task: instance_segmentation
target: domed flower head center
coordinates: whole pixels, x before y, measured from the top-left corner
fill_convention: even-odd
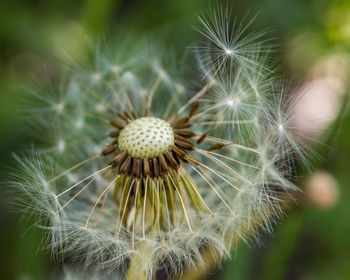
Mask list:
[[[171,149],[170,147],[175,144],[175,139],[174,132],[169,123],[161,119],[153,117],[142,117],[129,122],[121,131],[118,140],[118,146],[121,151],[126,151],[131,157],[139,159],[152,158],[160,156]]]
[[[190,141],[196,134],[187,129],[191,127],[190,120],[193,113],[198,108],[198,104],[193,104],[189,115],[177,120],[166,121],[159,118],[148,116],[137,117],[136,112],[117,112],[118,119],[108,121],[116,130],[110,132],[109,136],[115,139],[100,154],[106,156],[114,154],[114,158],[110,163],[112,168],[117,170],[120,175],[128,174],[133,178],[158,178],[173,172],[177,172],[183,163],[199,164],[197,160],[188,154],[194,149],[194,144]],[[202,135],[197,142],[200,143],[204,139],[206,135]]]

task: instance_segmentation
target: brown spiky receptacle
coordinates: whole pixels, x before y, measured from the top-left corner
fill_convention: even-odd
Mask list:
[[[151,117],[146,115],[138,117],[135,112],[117,112],[118,120],[111,120],[110,124],[116,129],[108,134],[114,140],[102,151],[101,156],[113,155],[113,159],[110,164],[112,169],[116,171],[120,176],[116,181],[113,197],[121,210],[118,214],[125,226],[134,232],[136,227],[145,238],[146,232],[159,230],[159,232],[170,231],[178,218],[171,213],[178,207],[176,201],[180,200],[184,215],[184,219],[188,224],[188,228],[192,231],[190,220],[187,197],[198,211],[206,211],[213,214],[202,198],[197,186],[182,164],[192,164],[196,166],[201,164],[193,157],[189,153],[206,138],[206,133],[198,137],[191,130],[191,119],[199,108],[200,102],[195,102],[190,109],[189,115],[177,120],[167,122],[159,118]],[[219,149],[225,145],[215,144],[206,149],[210,151]],[[137,202],[143,204],[142,211],[135,211]],[[136,219],[143,225],[128,224],[128,221]],[[199,139],[195,143],[191,141],[194,137]],[[152,211],[145,211],[151,207]],[[143,216],[138,219],[137,215]],[[118,229],[117,238],[120,231]]]

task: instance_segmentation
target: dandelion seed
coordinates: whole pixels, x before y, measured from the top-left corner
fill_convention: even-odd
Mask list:
[[[233,53],[233,51],[229,49],[226,49],[224,50],[227,55],[232,55]]]
[[[56,110],[60,113],[64,111],[64,105],[61,103],[60,103],[56,105]]]
[[[100,74],[97,73],[92,76],[92,80],[97,83],[98,82],[100,82],[102,78]]]
[[[234,105],[234,101],[232,99],[228,99],[230,100],[227,100],[227,105],[232,106]]]
[[[263,47],[257,47],[255,40],[261,38],[261,34],[245,37],[246,27],[231,28],[229,11],[223,10],[203,20],[201,32],[207,41],[199,50],[200,64],[204,70],[203,77],[199,72],[198,79],[204,85],[192,95],[191,81],[180,80],[172,74],[173,70],[156,53],[156,59],[147,54],[142,61],[135,60],[135,52],[120,60],[119,56],[102,58],[97,55],[95,65],[109,65],[91,76],[91,72],[72,74],[71,87],[67,87],[67,95],[74,93],[75,98],[68,98],[60,111],[57,107],[56,114],[62,113],[60,118],[52,117],[52,111],[44,112],[40,124],[52,129],[52,118],[61,137],[57,145],[60,155],[41,152],[43,159],[36,153],[27,159],[18,159],[23,171],[16,178],[16,185],[29,197],[31,210],[50,219],[51,248],[55,254],[78,256],[87,265],[94,265],[107,271],[124,270],[137,259],[143,260],[139,271],[150,277],[160,270],[166,271],[170,277],[182,273],[184,269],[203,261],[201,252],[206,248],[215,249],[219,258],[227,256],[235,238],[245,239],[248,231],[259,225],[269,231],[272,220],[280,213],[278,191],[287,191],[295,188],[288,180],[293,159],[293,148],[303,154],[288,125],[288,117],[282,107],[282,90],[273,101],[267,92],[277,82],[265,74],[265,56]]]
[[[112,66],[111,68],[113,73],[117,74],[119,71],[119,67],[117,66]]]
[[[66,147],[64,140],[60,140],[57,145],[58,150],[59,152],[63,152],[65,149],[65,145]]]
[[[97,112],[101,113],[106,111],[106,109],[104,105],[102,104],[97,104],[96,107],[95,106]]]
[[[82,129],[84,125],[84,120],[83,119],[79,119],[77,120],[75,125],[77,129]]]

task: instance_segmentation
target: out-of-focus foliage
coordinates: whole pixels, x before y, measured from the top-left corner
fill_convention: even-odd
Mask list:
[[[19,107],[24,86],[41,79],[48,79],[56,74],[55,60],[67,64],[75,60],[83,60],[94,38],[100,39],[118,32],[140,34],[147,32],[160,33],[163,40],[181,49],[190,45],[195,35],[189,27],[196,22],[196,15],[215,3],[211,1],[191,0],[164,1],[160,0],[138,1],[113,0],[83,1],[5,0],[0,3],[0,174],[2,181],[6,181],[5,175],[14,163],[10,151],[17,151],[28,147],[30,132],[24,128]],[[226,263],[222,270],[209,277],[216,279],[350,279],[350,223],[348,218],[350,211],[350,117],[346,107],[347,102],[341,101],[340,116],[326,131],[320,141],[327,145],[315,145],[314,149],[325,159],[311,163],[315,169],[327,170],[338,181],[339,199],[332,208],[321,210],[307,200],[301,194],[282,223],[277,225],[275,236],[263,238],[263,248],[242,246],[232,255],[232,261]],[[316,81],[324,76],[325,70],[317,71],[319,62],[335,56],[340,58],[333,69],[340,75],[349,76],[350,38],[350,2],[345,0],[320,0],[306,1],[251,0],[233,2],[234,13],[240,18],[260,12],[251,29],[272,28],[280,51],[275,54],[285,61],[280,70],[291,78]],[[49,261],[49,253],[38,251],[41,238],[40,230],[29,229],[31,222],[22,220],[12,212],[6,198],[11,196],[5,184],[1,184],[0,199],[0,279],[13,279],[26,275],[39,279],[46,279],[52,270],[57,269],[54,261]],[[349,92],[348,80],[339,78],[343,84],[340,88],[342,98]],[[301,188],[308,175],[300,179]]]

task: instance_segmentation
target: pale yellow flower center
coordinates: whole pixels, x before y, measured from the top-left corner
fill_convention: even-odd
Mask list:
[[[125,151],[134,158],[139,158],[139,159],[156,157],[170,150],[170,146],[175,144],[174,132],[169,123],[161,119],[153,117],[143,117],[132,121],[123,128],[118,139],[118,146],[121,151]]]

